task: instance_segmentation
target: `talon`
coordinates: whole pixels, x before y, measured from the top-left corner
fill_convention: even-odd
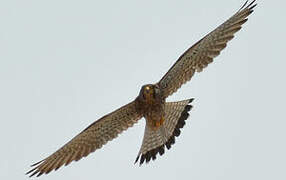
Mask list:
[[[163,125],[164,121],[165,121],[164,117],[160,117],[162,118],[158,121],[154,121],[153,124],[154,122],[154,128],[157,129],[162,125]]]

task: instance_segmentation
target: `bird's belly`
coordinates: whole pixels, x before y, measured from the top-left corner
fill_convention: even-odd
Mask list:
[[[154,109],[146,113],[144,116],[146,120],[147,125],[152,128],[155,129],[159,128],[162,124],[163,125],[165,117],[164,119],[164,112],[162,108],[161,108],[157,110],[154,110]]]

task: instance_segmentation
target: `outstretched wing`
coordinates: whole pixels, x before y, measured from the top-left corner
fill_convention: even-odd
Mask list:
[[[253,0],[249,5],[248,1],[239,9],[240,10],[218,27],[195,44],[182,54],[176,62],[158,83],[163,92],[165,98],[175,92],[185,83],[190,80],[193,75],[196,71],[199,72],[204,68],[210,63],[212,62],[214,58],[220,54],[220,51],[224,49],[229,41],[233,38],[235,33],[240,30],[242,25],[247,21],[247,17],[253,12],[253,9],[256,5]]]
[[[137,113],[135,106],[135,102],[134,101],[130,103],[107,115],[98,120],[93,123],[60,149],[45,159],[31,166],[37,166],[30,171],[26,174],[31,174],[30,177],[35,175],[39,176],[44,173],[46,174],[53,170],[57,170],[59,168],[63,165],[68,165],[72,161],[77,161],[91,153],[100,148],[109,141],[117,137],[121,132],[125,130],[129,127],[133,126],[142,116],[141,114]]]

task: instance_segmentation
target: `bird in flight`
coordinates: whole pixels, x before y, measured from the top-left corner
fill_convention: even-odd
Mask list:
[[[142,144],[137,157],[135,163],[139,161],[140,165],[151,160],[155,160],[158,154],[163,155],[165,151],[165,148],[170,149],[175,142],[175,137],[179,136],[192,107],[191,103],[194,99],[190,99],[174,102],[166,102],[166,98],[175,92],[185,83],[191,79],[195,72],[201,72],[226,46],[228,41],[232,40],[235,33],[240,30],[242,25],[247,21],[247,17],[252,13],[255,6],[255,0],[249,3],[246,1],[242,7],[232,16],[226,21],[204,37],[184,52],[158,83],[143,85],[138,95],[135,100],[108,114],[93,123],[58,150],[43,160],[32,165],[33,169],[27,172],[30,176],[46,174],[63,166],[68,164],[73,161],[77,161],[105,145],[109,141],[115,138],[122,132],[132,126],[144,117],[146,121],[145,131]]]

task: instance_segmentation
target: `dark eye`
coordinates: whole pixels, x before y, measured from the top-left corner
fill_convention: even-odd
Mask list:
[[[143,100],[144,99],[146,99],[145,94],[146,93],[142,93]]]

